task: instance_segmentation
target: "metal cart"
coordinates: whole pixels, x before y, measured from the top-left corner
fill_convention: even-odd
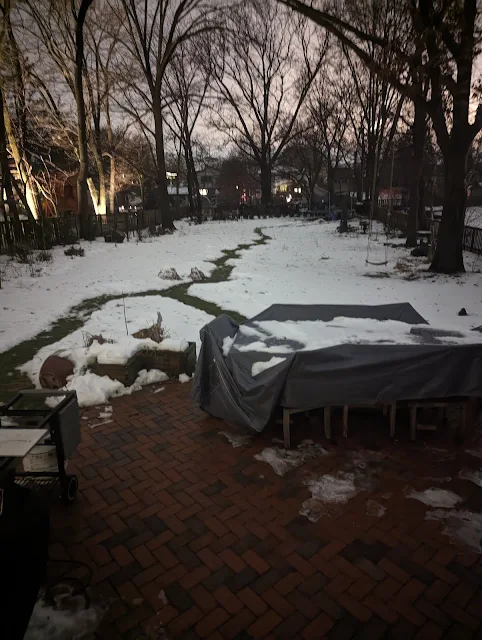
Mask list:
[[[81,440],[80,419],[80,413],[75,392],[69,391],[35,390],[26,390],[20,392],[5,405],[0,407],[0,428],[9,428],[13,421],[24,428],[48,429],[49,434],[45,441],[37,446],[55,447],[57,466],[57,471],[20,471],[14,470],[15,483],[37,491],[52,491],[56,484],[60,483],[62,499],[69,504],[75,499],[78,488],[78,479],[76,475],[69,475],[66,471],[66,462],[72,456]],[[54,396],[64,397],[54,408],[47,408],[45,404],[46,399]],[[4,458],[0,468],[4,468],[11,466]],[[39,405],[38,407],[32,408],[33,405]]]

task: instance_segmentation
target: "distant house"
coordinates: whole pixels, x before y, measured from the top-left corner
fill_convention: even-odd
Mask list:
[[[73,174],[67,177],[62,173],[53,176],[51,186],[52,198],[56,206],[49,199],[44,198],[42,202],[43,213],[45,217],[52,217],[64,215],[69,213],[74,214],[78,214],[77,183],[77,174]],[[88,203],[89,209],[93,210],[93,206],[89,197]]]

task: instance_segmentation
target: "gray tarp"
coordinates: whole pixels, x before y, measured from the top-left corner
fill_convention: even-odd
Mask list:
[[[232,349],[225,359],[222,351],[223,341],[226,336],[234,337],[237,333],[239,325],[226,315],[222,315],[204,327],[201,332],[202,344],[194,378],[193,397],[205,411],[214,416],[260,431],[265,427],[277,406],[309,410],[329,406],[386,403],[410,399],[443,398],[458,396],[482,397],[482,344],[454,345],[439,343],[430,330],[418,330],[420,343],[407,345],[385,344],[346,344],[310,351],[299,351],[289,354],[283,362],[252,378],[251,369],[254,362],[271,359],[272,354]],[[427,324],[409,303],[375,306],[339,305],[274,305],[244,324],[249,327],[255,322],[269,320],[315,320],[332,321],[335,317],[370,318],[378,320],[396,320],[411,324]],[[239,333],[234,344],[242,344],[244,337]]]

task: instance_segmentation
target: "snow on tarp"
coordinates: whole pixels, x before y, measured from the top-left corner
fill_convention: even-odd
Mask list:
[[[197,364],[193,388],[193,397],[207,413],[261,432],[278,406],[308,410],[328,406],[388,403],[407,399],[444,398],[454,396],[479,397],[482,393],[482,336],[476,332],[431,328],[409,303],[399,303],[376,306],[340,305],[273,305],[241,326],[226,315],[221,315],[201,330],[202,346]],[[283,355],[285,360],[253,376],[253,364],[270,362],[274,353]],[[232,346],[224,358],[223,347],[232,340]]]

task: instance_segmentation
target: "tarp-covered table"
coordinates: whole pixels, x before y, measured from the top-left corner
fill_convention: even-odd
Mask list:
[[[476,332],[465,332],[464,339],[459,339],[456,334],[433,331],[409,303],[373,306],[347,305],[273,305],[257,316],[239,325],[226,315],[221,315],[201,330],[202,344],[194,378],[193,397],[207,413],[260,432],[266,425],[277,407],[306,410],[335,406],[390,405],[403,400],[421,401],[425,399],[482,396],[482,336]],[[367,343],[353,341],[353,337],[346,343],[341,339],[339,344],[313,349],[286,339],[257,340],[265,327],[285,323],[290,330],[317,321],[330,324],[336,319],[372,319],[374,325],[384,327],[383,321],[396,321],[407,324],[407,333],[414,332],[408,344],[391,343],[383,336],[378,343],[376,335]],[[263,370],[263,363],[270,367]]]

